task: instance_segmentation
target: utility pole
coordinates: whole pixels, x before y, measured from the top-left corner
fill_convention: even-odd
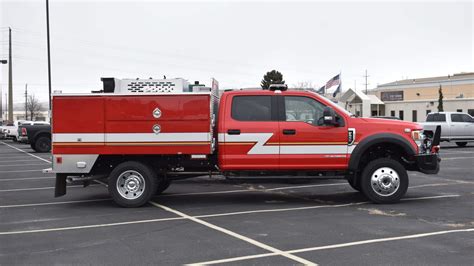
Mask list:
[[[13,83],[12,76],[12,45],[11,28],[9,28],[9,75],[8,94],[8,122],[13,123],[13,86],[12,81]]]
[[[368,73],[366,68],[365,73],[366,74],[362,77],[365,77],[365,85],[364,83],[365,87],[365,94],[369,93],[368,92],[368,84],[369,86],[368,80],[368,76],[369,78]]]
[[[27,101],[28,103],[27,98],[28,94],[27,89],[27,84],[25,84],[25,120],[28,120],[27,109],[28,111],[27,106]]]
[[[3,96],[2,98],[3,91],[1,87],[1,83],[0,85],[0,122],[3,122]]]
[[[49,110],[48,114],[50,120],[51,118],[51,68],[50,49],[50,36],[49,17],[49,0],[46,0],[46,10],[47,30],[47,46],[48,66],[48,75],[49,101]]]
[[[8,103],[7,94],[5,91],[5,111],[7,117],[8,115]],[[8,124],[8,119],[7,122]]]

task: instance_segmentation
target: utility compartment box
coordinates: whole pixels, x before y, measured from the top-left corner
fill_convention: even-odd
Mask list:
[[[213,121],[214,117],[214,94],[211,89],[209,92],[184,93],[118,93],[74,94],[76,95],[58,94],[53,95],[52,132],[52,153],[56,155],[61,154],[86,154],[109,155],[146,154],[212,154],[214,147]]]

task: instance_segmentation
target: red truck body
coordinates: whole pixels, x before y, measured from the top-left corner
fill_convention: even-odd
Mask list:
[[[124,154],[208,154],[212,153],[211,142],[212,136],[211,125],[211,94],[152,95],[125,95],[103,94],[92,94],[75,96],[59,95],[53,97],[52,135],[53,155],[82,154],[96,154],[101,155]],[[156,107],[161,110],[162,116],[158,119],[153,116],[153,111]],[[161,130],[158,134],[153,132],[153,127],[158,124]]]
[[[338,174],[346,177],[354,188],[365,190],[360,184],[364,171],[371,162],[385,157],[397,163],[384,170],[403,167],[403,171],[414,170],[430,173],[437,173],[439,168],[437,155],[432,150],[432,140],[422,137],[422,127],[415,123],[381,119],[359,118],[353,116],[331,101],[315,93],[295,90],[243,90],[225,92],[217,100],[217,86],[207,92],[155,93],[97,93],[72,95],[60,94],[53,96],[52,133],[53,172],[57,173],[56,196],[65,194],[65,179],[70,176],[81,176],[85,182],[97,177],[113,177],[117,168],[132,163],[143,164],[144,169],[148,167],[164,182],[168,184],[175,174],[189,173],[193,171],[219,171],[228,176],[250,172],[271,173],[275,172],[312,175],[324,173]],[[120,181],[122,177],[134,187],[141,182],[135,173],[112,179],[110,186],[117,184],[117,190],[124,186]],[[394,180],[388,186],[397,187],[398,174],[386,178],[374,189],[383,188],[385,180]],[[116,201],[123,206],[139,206],[142,202],[129,204],[119,197]],[[127,171],[138,172],[136,164]]]

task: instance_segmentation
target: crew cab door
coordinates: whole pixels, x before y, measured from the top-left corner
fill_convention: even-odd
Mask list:
[[[456,113],[450,114],[451,118],[451,128],[452,128],[451,132],[453,132],[452,136],[456,138],[462,139],[466,139],[473,138],[474,126],[474,122],[473,118],[466,114]]]
[[[280,109],[284,111],[280,123],[280,168],[283,169],[340,169],[347,166],[348,130],[341,115],[339,118],[340,126],[330,126],[322,124],[324,104],[316,99],[306,96],[286,96],[278,96]]]
[[[225,119],[219,119],[225,123],[219,134],[219,150],[221,157],[221,168],[224,170],[278,170],[279,154],[279,123],[277,120],[276,97],[273,95],[262,95],[256,94],[246,95],[232,95],[227,98],[225,104],[231,108],[226,107]]]

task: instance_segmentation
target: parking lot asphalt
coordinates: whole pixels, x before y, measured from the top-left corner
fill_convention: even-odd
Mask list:
[[[131,209],[120,208],[111,201],[104,184],[96,183],[84,188],[79,184],[69,184],[67,195],[54,199],[54,175],[42,173],[42,169],[49,167],[50,154],[34,153],[29,146],[4,140],[0,144],[0,264],[104,264],[109,265],[140,264],[254,264],[258,265],[317,264],[430,264],[473,265],[474,259],[474,144],[461,148],[443,142],[441,152],[441,172],[437,175],[427,175],[410,171],[410,188],[401,203],[387,205],[372,204],[341,179],[321,179],[303,182],[227,181],[220,177],[202,177],[174,182],[164,194],[156,197],[146,207]]]

